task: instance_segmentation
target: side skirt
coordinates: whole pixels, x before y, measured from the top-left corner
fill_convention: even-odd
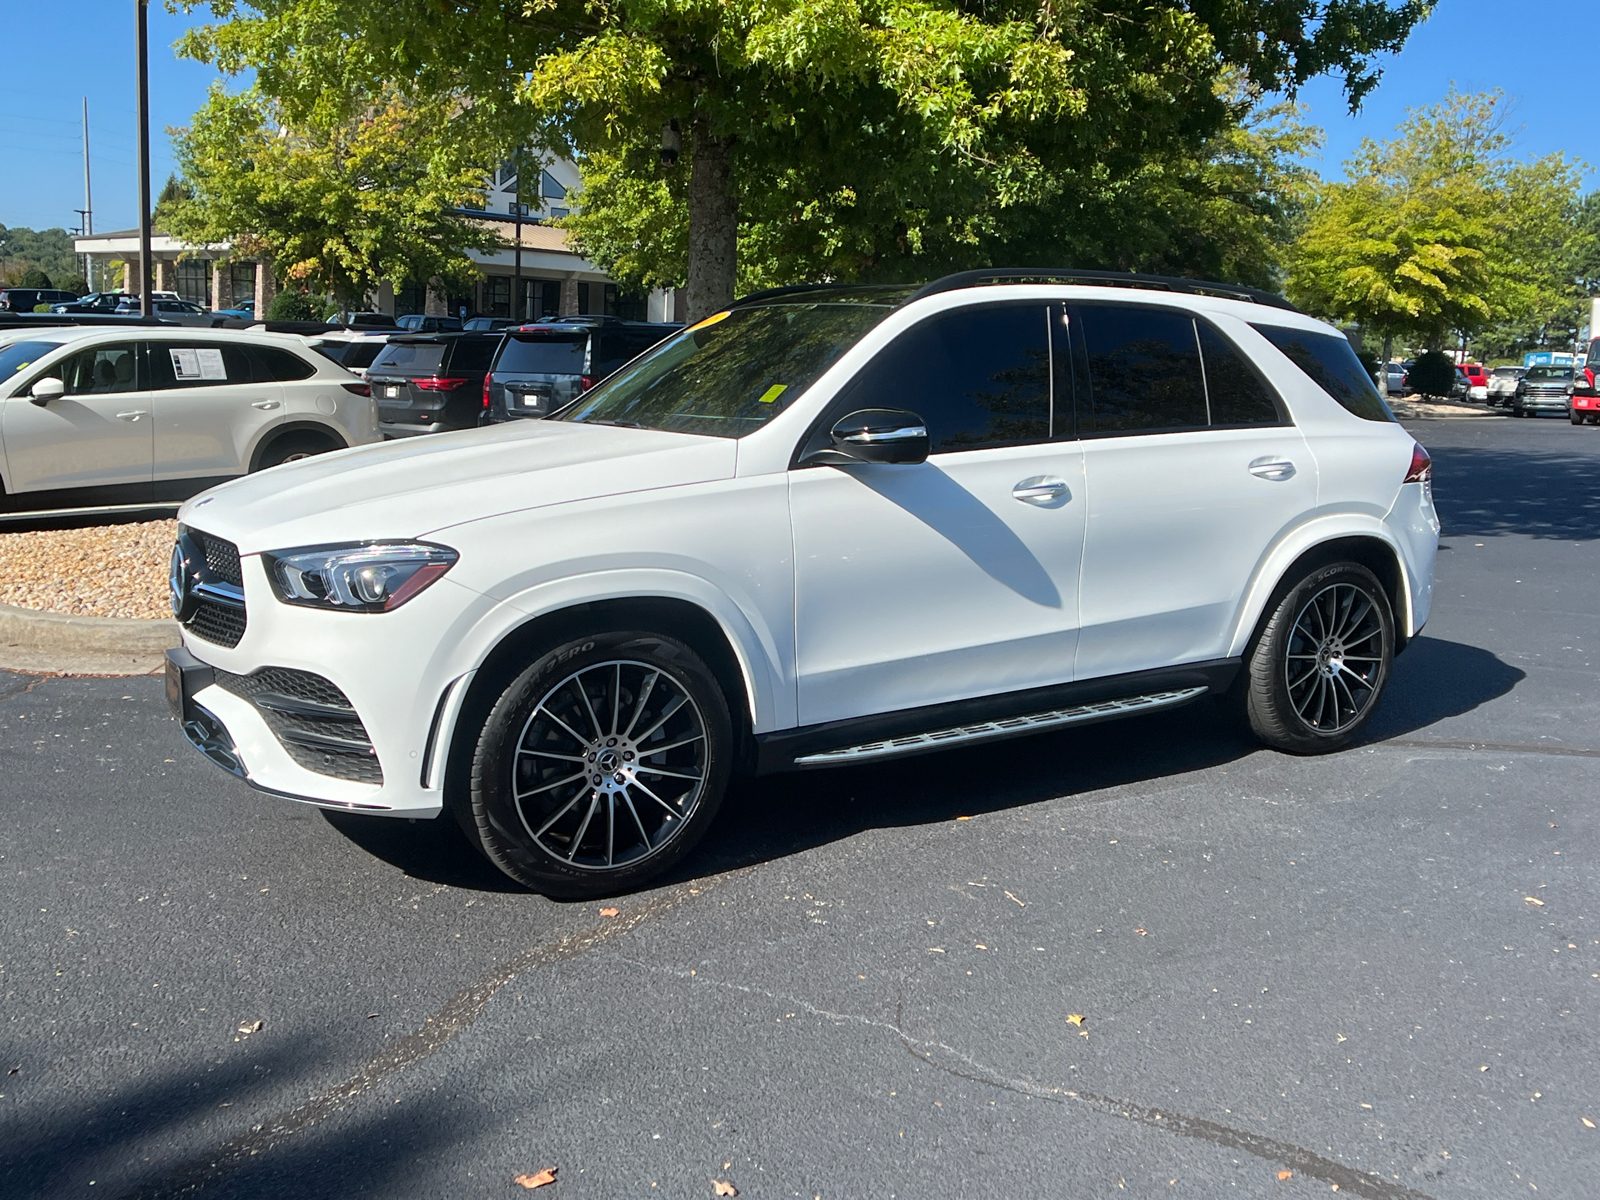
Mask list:
[[[1178,707],[1206,694],[1227,692],[1241,668],[1240,659],[1221,659],[967,700],[757,735],[756,774],[869,762],[963,746]]]

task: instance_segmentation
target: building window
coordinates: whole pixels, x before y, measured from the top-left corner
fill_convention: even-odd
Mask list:
[[[512,279],[507,276],[487,276],[484,281],[483,295],[484,299],[484,310],[487,315],[495,317],[511,317],[511,301]]]
[[[199,259],[180,259],[175,265],[175,284],[174,289],[183,300],[203,306],[210,306],[209,267],[207,261]]]
[[[395,302],[395,315],[423,314],[426,309],[426,288],[424,284],[411,282],[396,291]]]
[[[541,174],[541,195],[547,199],[558,200],[565,200],[567,196],[567,189],[552,176],[548,170],[543,170]]]
[[[257,264],[252,262],[240,263],[236,262],[228,265],[227,272],[227,296],[218,295],[219,302],[224,301],[226,307],[237,309],[246,304],[253,305],[255,298]]]

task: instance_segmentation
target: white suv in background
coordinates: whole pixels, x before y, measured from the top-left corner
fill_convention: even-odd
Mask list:
[[[168,692],[189,739],[211,758],[263,790],[330,808],[414,818],[450,811],[493,863],[527,886],[566,897],[616,892],[657,874],[689,850],[714,816],[731,775],[861,763],[1174,707],[1210,694],[1236,705],[1265,743],[1297,754],[1335,750],[1356,735],[1379,701],[1393,658],[1427,619],[1437,535],[1427,455],[1391,417],[1343,335],[1259,292],[1189,281],[1046,270],[955,275],[925,287],[799,287],[751,296],[652,349],[550,419],[396,442],[226,485],[184,506],[171,580],[186,647],[169,655]]]
[[[0,346],[0,515],[90,509],[140,508],[183,500],[226,479],[315,454],[379,441],[375,404],[366,385],[296,337],[223,331],[119,326],[8,330]]]

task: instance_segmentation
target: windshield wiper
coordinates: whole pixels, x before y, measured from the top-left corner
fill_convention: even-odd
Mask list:
[[[580,423],[596,424],[630,428],[643,429],[644,426],[636,422],[621,420],[589,419],[587,418]]]

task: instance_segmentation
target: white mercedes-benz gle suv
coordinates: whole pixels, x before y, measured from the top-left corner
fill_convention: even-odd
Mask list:
[[[752,295],[652,349],[549,418],[369,447],[226,483],[185,505],[170,579],[185,646],[169,655],[168,694],[190,742],[260,790],[329,808],[420,819],[449,810],[490,860],[516,880],[554,896],[592,896],[635,886],[682,858],[713,820],[732,774],[843,766],[1175,707],[1211,694],[1236,707],[1264,743],[1295,754],[1334,750],[1354,738],[1379,702],[1394,657],[1427,619],[1438,533],[1427,453],[1393,420],[1342,334],[1263,293],[1194,281],[1060,271],[983,271],[915,288],[819,286]]]

